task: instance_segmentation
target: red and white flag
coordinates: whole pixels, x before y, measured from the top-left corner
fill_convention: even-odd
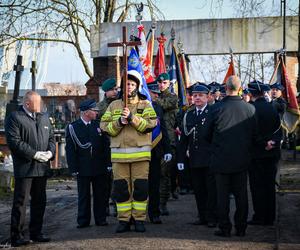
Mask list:
[[[152,75],[152,66],[153,48],[153,44],[154,44],[153,40],[150,39],[147,46],[147,42],[145,37],[145,33],[144,26],[142,25],[138,25],[138,38],[140,39],[141,43],[141,44],[139,47],[139,57],[142,64],[143,69],[145,78],[147,83],[155,81]]]

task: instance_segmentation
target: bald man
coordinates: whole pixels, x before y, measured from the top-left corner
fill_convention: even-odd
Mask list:
[[[50,159],[52,159],[55,153],[55,141],[48,115],[41,113],[41,98],[39,94],[33,91],[28,91],[23,98],[23,105],[19,110],[12,113],[8,117],[5,124],[5,130],[7,142],[12,154],[14,170],[15,184],[13,203],[11,217],[11,246],[16,247],[25,245],[30,242],[24,239],[24,227],[27,201],[31,196],[30,207],[30,219],[29,226],[30,240],[37,242],[48,242],[51,238],[43,237],[42,230],[43,218],[46,205],[46,186],[48,170],[50,169]]]
[[[235,227],[237,236],[244,236],[247,225],[248,206],[247,189],[247,172],[251,159],[251,152],[256,132],[255,108],[250,104],[245,102],[238,94],[241,87],[240,79],[236,76],[230,76],[226,84],[226,92],[227,96],[222,99],[222,101],[213,105],[211,114],[213,119],[212,132],[212,154],[210,166],[215,174],[217,189],[217,202],[218,210],[219,230],[215,232],[215,236],[230,237],[232,225],[229,217],[230,207],[230,202],[229,198],[230,192],[234,195],[236,206],[236,210],[234,218]]]

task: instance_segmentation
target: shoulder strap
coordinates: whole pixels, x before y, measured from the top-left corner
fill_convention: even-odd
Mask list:
[[[92,146],[91,142],[88,142],[84,144],[82,144],[78,138],[72,125],[73,124],[69,124],[68,128],[69,130],[70,135],[75,146],[76,148],[77,144],[80,148],[87,149]]]

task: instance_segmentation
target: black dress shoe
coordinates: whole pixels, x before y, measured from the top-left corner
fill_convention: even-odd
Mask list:
[[[159,216],[155,216],[150,218],[151,223],[156,224],[162,224],[162,222]]]
[[[116,233],[122,233],[130,231],[130,223],[126,221],[120,221],[119,224],[116,229]]]
[[[207,221],[198,219],[198,220],[195,221],[191,224],[194,225],[207,225]]]
[[[144,222],[142,221],[137,221],[136,219],[135,224],[135,232],[145,232],[146,230],[144,224]]]
[[[108,222],[106,221],[101,221],[96,223],[95,222],[96,226],[107,226],[108,224]]]
[[[214,222],[208,222],[207,225],[209,228],[213,228],[216,227],[217,224]]]
[[[36,242],[50,242],[51,240],[51,238],[47,237],[42,236],[44,235],[39,235],[37,236],[31,236],[30,239],[31,241]]]
[[[18,247],[27,245],[31,242],[30,241],[22,239],[17,239],[15,240],[11,240],[11,246],[14,247]]]
[[[179,198],[178,194],[175,192],[174,191],[171,195],[172,198],[176,200],[180,199]]]
[[[240,237],[244,237],[246,235],[245,230],[237,230],[235,234],[236,236]]]
[[[215,237],[216,236],[225,237],[231,237],[231,235],[230,231],[218,230],[214,232]]]
[[[162,216],[168,216],[169,214],[169,212],[166,205],[161,205],[160,208],[160,212]]]
[[[246,223],[249,225],[264,225],[264,222],[260,220],[253,220],[253,219],[249,221]]]
[[[179,194],[182,195],[186,195],[188,192],[186,188],[182,188],[179,190]]]
[[[89,227],[89,224],[80,224],[82,225],[77,225],[78,230],[79,229]]]

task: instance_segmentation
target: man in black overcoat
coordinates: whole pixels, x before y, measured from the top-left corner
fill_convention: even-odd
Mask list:
[[[255,109],[252,104],[247,103],[238,95],[241,87],[240,79],[236,76],[230,76],[226,84],[226,92],[227,96],[223,98],[221,102],[217,103],[213,106],[211,111],[213,119],[212,124],[213,129],[212,136],[212,154],[210,166],[215,173],[217,189],[217,199],[219,230],[214,233],[218,236],[229,237],[231,234],[232,224],[229,217],[230,205],[230,192],[234,195],[236,207],[236,211],[234,216],[234,220],[237,236],[244,236],[246,232],[248,211],[247,184],[247,173],[251,160],[251,152],[255,138],[256,130]]]
[[[96,103],[93,99],[87,99],[80,104],[81,117],[66,127],[66,156],[69,169],[73,176],[77,176],[78,200],[77,228],[82,228],[90,226],[91,212],[91,185],[93,192],[93,209],[95,224],[98,226],[107,226],[106,215],[107,199],[108,187],[107,183],[109,177],[110,157],[109,138],[102,132],[96,119],[98,109]]]
[[[42,230],[43,218],[46,205],[46,184],[49,173],[50,165],[50,159],[52,159],[55,153],[55,139],[49,119],[46,114],[41,112],[41,98],[39,94],[33,91],[28,91],[23,98],[23,105],[19,110],[14,112],[9,115],[5,123],[5,131],[7,143],[11,151],[13,160],[14,169],[15,185],[13,203],[11,217],[11,245],[14,247],[25,245],[29,243],[24,237],[24,228],[26,209],[26,205],[30,196],[31,197],[30,208],[30,218],[29,227],[30,239],[35,242],[48,242],[51,238],[43,237]]]

